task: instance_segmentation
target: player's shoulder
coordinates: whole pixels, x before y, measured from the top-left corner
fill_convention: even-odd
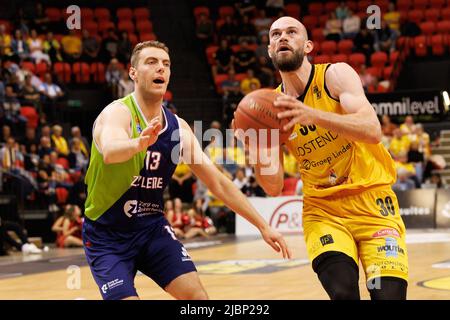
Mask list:
[[[97,118],[98,120],[111,117],[123,119],[128,121],[129,118],[131,118],[131,113],[129,109],[125,104],[124,102],[119,99],[120,100],[115,100],[103,108],[103,109],[100,113]]]
[[[354,73],[355,71],[348,63],[342,62],[339,62],[335,63],[330,63],[328,67],[326,69],[325,75],[328,79],[328,77],[333,78],[337,78],[345,76],[349,74],[350,73]]]

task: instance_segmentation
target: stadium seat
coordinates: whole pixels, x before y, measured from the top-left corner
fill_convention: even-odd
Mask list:
[[[370,58],[372,66],[378,68],[383,68],[388,60],[388,57],[386,53],[381,51],[380,52],[376,52],[372,54]]]
[[[339,2],[332,1],[334,2],[326,2],[325,5],[325,12],[328,13],[332,11],[336,11],[334,10],[339,6]]]
[[[440,16],[440,12],[438,9],[434,8],[430,8],[430,9],[425,10],[425,19],[426,21],[430,21],[437,22],[438,21]]]
[[[400,56],[400,52],[398,51],[392,51],[391,53],[390,51],[389,60],[390,64],[393,65],[397,62],[397,58],[398,60]]]
[[[133,22],[130,20],[120,20],[118,24],[117,29],[120,31],[125,31],[128,33],[133,32],[135,31],[135,27]]]
[[[429,0],[413,0],[413,8],[416,9],[421,10],[425,10],[428,5]]]
[[[167,90],[163,97],[163,100],[170,101],[174,100],[173,99],[173,93],[169,90]]]
[[[331,56],[331,61],[332,63],[343,62],[348,63],[348,56],[345,54],[336,54]]]
[[[90,65],[90,73],[92,76],[93,81],[96,83],[104,83],[105,81],[105,72],[106,72],[104,64],[100,62],[95,62]]]
[[[98,31],[103,34],[107,32],[110,29],[115,29],[115,26],[113,22],[108,20],[103,20],[98,22]]]
[[[366,11],[368,7],[372,4],[372,1],[364,0],[360,1],[357,1],[358,6],[357,9],[358,12],[365,12],[363,13],[367,14]]]
[[[134,47],[139,41],[137,35],[134,33],[128,33],[128,36],[132,46]]]
[[[346,54],[348,55],[352,53],[354,44],[353,41],[354,40],[346,39],[338,42],[338,52],[341,53]]]
[[[99,29],[98,24],[94,21],[82,21],[82,28],[87,30],[88,31],[90,35],[94,35],[98,33]]]
[[[314,57],[314,63],[317,64],[329,63],[331,62],[331,58],[330,56],[325,54],[321,54]]]
[[[206,52],[207,60],[210,65],[214,65],[215,64],[214,55],[217,51],[219,48],[219,47],[215,45],[211,45],[206,48]]]
[[[382,13],[387,12],[388,12],[389,2],[389,0],[376,0],[375,3],[375,5],[379,6],[381,10]]]
[[[319,16],[322,14],[324,7],[322,3],[318,2],[313,2],[308,5],[308,9],[309,15]]]
[[[99,7],[94,9],[94,14],[98,22],[103,21],[109,21],[110,19],[110,12],[108,8],[103,7]]]
[[[34,63],[29,61],[23,61],[21,64],[21,66],[22,68],[31,72],[34,74],[36,71],[36,67]]]
[[[416,9],[408,12],[408,19],[413,22],[414,22],[419,25],[423,19],[424,15],[422,10],[418,10]]]
[[[309,54],[309,56],[313,57],[317,55],[320,51],[320,42],[314,40],[313,43],[313,49]]]
[[[433,35],[431,38],[431,45],[432,53],[433,55],[440,56],[444,55],[445,51],[445,47],[444,36],[441,34],[436,34],[438,35]]]
[[[301,8],[299,4],[295,3],[290,3],[285,5],[284,10],[287,16],[290,16],[295,18],[298,19],[300,18]]]
[[[42,61],[37,64],[36,63],[36,67],[35,71],[36,75],[42,79],[44,78],[45,73],[49,72],[49,65],[45,62]]]
[[[50,22],[57,22],[61,20],[62,16],[61,17],[61,12],[59,8],[49,7],[45,9],[45,14],[48,18]]]
[[[224,81],[228,79],[228,75],[226,74],[217,74],[214,78],[214,82],[216,87],[216,91],[220,94],[223,94],[223,90],[222,90],[221,86]]]
[[[383,68],[374,67],[370,67],[366,69],[366,72],[374,76],[374,77],[381,78],[382,74]]]
[[[418,36],[417,35],[414,39],[414,44],[415,54],[418,56],[426,56],[427,54],[427,50],[426,37],[422,35]]]
[[[223,19],[227,16],[234,16],[235,11],[233,7],[231,6],[221,6],[218,11],[219,15],[220,18]]]
[[[153,40],[157,40],[157,38],[155,34],[153,33],[141,33],[140,35],[139,33],[139,38],[140,42]]]
[[[210,15],[210,11],[208,7],[204,6],[197,6],[199,7],[195,7],[193,11],[195,19],[198,20],[200,14],[205,14],[208,18]]]
[[[61,81],[65,83],[69,83],[71,80],[71,65],[65,62],[56,62],[55,64],[54,62],[53,69],[54,73],[59,77]]]
[[[328,41],[323,41],[321,44],[321,53],[327,55],[331,55],[335,53],[336,53],[337,47],[337,45],[335,41],[327,40]]]
[[[240,82],[242,82],[246,77],[247,79],[247,73],[236,73],[235,75],[235,79]]]
[[[118,8],[116,12],[116,14],[119,20],[132,20],[133,18],[133,11],[129,8]]]
[[[348,8],[354,12],[356,12],[358,8],[357,2],[355,1],[346,1],[345,4]]]
[[[150,12],[148,8],[144,7],[139,7],[134,9],[133,10],[133,14],[136,22],[137,21],[141,20],[146,20],[150,19]]]
[[[445,6],[445,4],[446,0],[430,0],[430,7],[433,8],[440,9]]]
[[[431,21],[427,21],[420,24],[419,26],[421,30],[423,35],[429,36],[433,34],[435,32],[436,28],[436,27],[435,23]]]
[[[22,106],[20,109],[20,114],[27,119],[27,127],[36,128],[37,128],[39,120],[39,116],[37,111],[34,107],[30,106]]]
[[[57,204],[62,205],[66,204],[69,194],[68,190],[65,188],[61,187],[57,187],[55,190],[56,194]]]
[[[151,21],[149,20],[141,20],[136,23],[136,28],[139,33],[149,33],[153,32],[153,25]]]
[[[362,65],[366,64],[366,58],[364,54],[360,53],[353,53],[349,55],[348,60],[350,65],[357,71],[359,71],[361,66]]]
[[[394,67],[392,66],[388,66],[383,69],[383,78],[387,80],[391,79],[392,78],[393,70]]]
[[[317,27],[319,23],[318,16],[309,15],[303,17],[302,22],[306,28],[307,30],[311,30]]]
[[[325,27],[327,22],[329,18],[329,14],[325,14],[318,17],[319,22],[318,20],[318,25],[323,28]]]
[[[75,81],[77,83],[89,83],[90,81],[90,69],[88,64],[84,62],[75,62],[72,67],[72,71],[74,75]]]
[[[448,20],[439,21],[436,25],[436,31],[439,33],[446,34],[450,34],[450,19]]]
[[[81,19],[82,23],[86,22],[87,21],[93,21],[94,19],[94,12],[91,8],[83,7],[81,9]]]
[[[450,7],[446,7],[448,8],[444,8],[442,11],[442,20],[450,20]]]
[[[312,39],[312,40],[321,42],[325,41],[325,37],[323,28],[316,28],[311,31]]]
[[[400,11],[408,11],[410,7],[411,3],[411,0],[397,0],[397,10]]]

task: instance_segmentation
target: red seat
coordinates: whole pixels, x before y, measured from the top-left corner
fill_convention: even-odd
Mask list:
[[[144,7],[138,7],[133,10],[133,14],[135,19],[135,21],[144,20],[148,20],[150,17],[150,12],[148,8]]]
[[[436,31],[439,33],[446,34],[450,34],[450,19],[448,20],[439,21],[436,25]]]
[[[429,0],[413,0],[413,5],[414,9],[423,10],[425,10],[428,5]]]
[[[62,187],[58,187],[55,189],[56,195],[57,203],[61,205],[62,205],[66,204],[68,197],[69,193],[67,189]]]
[[[331,56],[331,62],[334,63],[343,62],[348,63],[348,56],[345,54],[336,54]]]
[[[56,62],[55,64],[54,62],[53,70],[55,74],[59,77],[61,81],[65,83],[69,83],[71,80],[71,65],[65,62]]]
[[[302,20],[301,21],[304,25],[306,28],[308,30],[316,28],[319,24],[318,16],[307,15],[309,16],[304,16]]]
[[[445,6],[445,0],[430,0],[430,7],[433,8],[440,9]]]
[[[416,9],[408,12],[408,19],[413,22],[414,22],[419,25],[423,19],[424,15],[422,10],[418,10]]]
[[[448,8],[444,8],[442,11],[442,20],[450,20],[450,7],[446,7]]]
[[[392,51],[391,53],[390,51],[389,61],[391,65],[393,65],[397,62],[397,58],[398,60],[400,56],[400,52],[398,51]]]
[[[155,34],[153,33],[141,33],[139,36],[139,38],[141,42],[146,41],[157,40],[157,38]]]
[[[429,36],[433,34],[435,32],[436,28],[436,26],[434,22],[430,21],[426,22],[424,22],[419,25],[422,32],[422,34]]]
[[[321,42],[325,41],[325,36],[323,32],[323,28],[316,28],[311,31],[312,39],[312,40]]]
[[[370,58],[371,62],[371,65],[376,68],[383,68],[388,60],[388,57],[386,53],[381,51],[380,52],[376,52],[372,54]]]
[[[374,77],[381,78],[383,69],[384,68],[370,67],[366,69],[367,73],[368,73],[374,76]]]
[[[36,128],[37,128],[39,120],[39,115],[35,108],[31,106],[22,106],[20,109],[20,114],[27,119],[27,127]]]
[[[208,7],[204,6],[197,6],[199,7],[195,7],[193,11],[195,19],[198,20],[198,19],[201,14],[205,14],[208,18],[210,15],[210,11]]]
[[[445,47],[444,36],[441,34],[436,34],[438,35],[433,35],[431,38],[431,44],[432,54],[438,56],[442,56],[445,52]]]
[[[387,12],[388,12],[389,2],[389,0],[376,0],[375,3],[378,7],[380,7],[382,13]],[[366,11],[365,9],[364,11]]]
[[[366,11],[368,7],[372,4],[372,1],[364,0],[360,1],[357,1],[358,6],[358,10],[359,12],[363,12],[367,15]]]
[[[354,44],[353,41],[354,40],[347,39],[345,40],[343,40],[339,41],[338,46],[338,52],[341,53],[346,54],[348,55],[352,53]]]
[[[328,41],[323,41],[321,44],[321,53],[327,55],[331,55],[335,53],[337,49],[337,45],[335,41],[331,41],[326,40]]]
[[[45,13],[48,18],[51,22],[57,22],[61,20],[62,16],[61,17],[61,12],[59,8],[49,7],[45,9]]]
[[[328,12],[335,11],[335,10],[339,5],[339,3],[334,1],[332,2],[326,2],[325,5],[325,12]]]
[[[94,19],[94,11],[90,8],[85,7],[81,8],[81,20],[83,24],[86,21],[93,21]]]
[[[56,162],[56,163],[60,165],[65,169],[69,169],[69,162],[66,158],[60,157],[59,157]]]
[[[163,97],[163,100],[168,101],[172,101],[173,99],[173,93],[169,90],[167,90]]]
[[[358,10],[358,6],[356,1],[346,1],[345,5],[351,10],[354,12],[356,12]]]
[[[315,64],[319,64],[330,63],[331,62],[331,58],[330,56],[325,54],[321,54],[314,57],[314,62]]]
[[[139,42],[138,39],[137,35],[134,33],[129,33],[128,36],[131,43],[133,47]]]
[[[34,75],[36,71],[36,67],[34,63],[29,61],[23,61],[21,64],[21,66],[22,68],[31,72],[32,72]]]
[[[228,79],[228,75],[226,74],[217,74],[214,78],[214,82],[216,87],[216,91],[220,94],[223,94],[223,90],[222,90],[221,86],[224,81]]]
[[[322,14],[324,8],[322,3],[317,2],[313,2],[308,5],[308,11],[310,15],[313,15],[318,16]]]
[[[352,53],[354,54],[350,54],[348,58],[349,64],[358,72],[359,72],[361,65],[365,65],[366,63],[366,58],[364,54],[360,53]]]
[[[238,73],[236,74],[235,75],[235,79],[240,82],[242,82],[246,77],[247,79],[247,74],[245,73]]]
[[[129,8],[118,8],[116,12],[116,14],[119,20],[132,20],[133,16],[133,13],[131,9]]]
[[[106,72],[104,64],[99,62],[95,62],[90,65],[90,73],[92,76],[93,81],[96,83],[104,83],[105,81],[105,72]]]
[[[219,15],[220,18],[223,19],[227,16],[234,16],[235,10],[234,12],[234,7],[230,6],[221,6],[218,11]]]
[[[119,31],[125,31],[128,33],[133,32],[135,31],[135,27],[133,22],[130,20],[120,20],[117,27]]]
[[[99,7],[94,9],[94,14],[98,22],[107,20],[106,21],[110,20],[110,12],[108,8],[103,7]]]
[[[78,83],[89,83],[90,81],[90,69],[88,64],[84,62],[75,62],[72,67],[72,71],[75,77],[75,82]]]
[[[440,15],[440,11],[438,9],[434,8],[430,8],[430,9],[425,10],[425,20],[428,21],[435,21],[435,22],[439,20]]]
[[[110,29],[115,29],[115,26],[113,22],[108,20],[101,20],[103,21],[99,21],[98,26],[98,30],[99,32],[104,34],[106,32]]]
[[[426,56],[427,54],[427,52],[426,37],[421,35],[420,36],[416,36],[414,39],[414,44],[415,54],[418,56]]]
[[[94,35],[98,33],[99,28],[98,24],[94,21],[83,21],[82,24],[82,28],[87,30],[90,33],[88,34]]]
[[[139,33],[149,33],[153,32],[153,25],[151,21],[149,20],[141,20],[136,23],[136,28]]]
[[[290,3],[285,5],[284,10],[287,16],[290,16],[294,18],[299,19],[300,18],[301,8],[299,4],[295,3]]]
[[[323,28],[325,27],[327,22],[329,18],[329,16],[330,15],[327,14],[319,16],[318,20],[318,25]]]
[[[400,11],[408,11],[410,7],[411,3],[411,0],[397,0],[397,10]]]
[[[299,180],[299,179],[293,177],[289,177],[284,179],[283,187],[282,191],[282,195],[288,196],[289,195],[295,195],[296,187]]]
[[[206,52],[207,60],[210,65],[214,65],[215,64],[214,55],[217,51],[219,48],[219,47],[215,45],[211,45],[206,48]]]
[[[388,80],[392,78],[393,70],[393,66],[388,66],[383,69],[383,78],[387,80]]]
[[[48,66],[47,62],[42,61],[37,64],[36,65],[36,74],[42,79],[45,74],[45,73],[49,72],[49,64]]]

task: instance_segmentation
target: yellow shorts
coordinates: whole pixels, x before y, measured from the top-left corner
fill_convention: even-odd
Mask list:
[[[338,251],[350,256],[359,265],[360,259],[368,281],[383,276],[398,277],[408,281],[408,259],[405,241],[405,227],[399,212],[397,197],[390,187],[382,187],[380,188],[367,190],[355,195],[340,197],[314,198],[304,198],[303,219],[304,234],[309,258],[312,261],[321,254],[328,251]]]

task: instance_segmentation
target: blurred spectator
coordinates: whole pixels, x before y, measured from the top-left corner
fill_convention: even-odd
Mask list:
[[[388,6],[388,12],[386,12],[383,16],[383,18],[386,22],[391,30],[393,30],[399,34],[400,32],[400,14],[396,9],[395,4],[394,2],[390,2]]]
[[[255,73],[256,77],[260,80],[261,86],[262,87],[266,88],[267,87],[273,87],[275,82],[273,70],[271,68],[271,64],[270,60],[262,56],[258,58]]]
[[[199,209],[194,205],[193,208],[189,209],[187,213],[188,221],[187,219],[188,223],[185,226],[185,233],[184,238],[186,239],[190,239],[199,236],[207,238],[209,236],[204,229],[204,218],[202,211]],[[208,223],[206,220],[205,222]]]
[[[252,177],[249,177],[249,184],[244,193],[249,197],[266,197],[266,195],[264,191],[260,185],[259,185],[254,176],[250,176]]]
[[[77,61],[80,58],[83,51],[81,39],[76,35],[76,31],[74,30],[70,30],[68,35],[63,36],[61,40],[62,47],[63,49],[64,59],[67,61],[72,63]]]
[[[223,151],[222,141],[216,141],[216,136],[212,136],[211,138],[211,142],[206,146],[205,151],[206,155],[209,157],[212,162],[217,164],[222,159]]]
[[[104,38],[103,39],[102,43],[101,56],[101,60],[105,63],[109,63],[112,59],[117,57],[118,49],[118,38],[115,33],[114,29],[109,29],[106,37]]]
[[[295,157],[292,153],[289,152],[288,148],[284,145],[282,146],[283,156],[283,162],[284,172],[286,176],[291,177],[295,177],[298,175],[299,169],[299,165]]]
[[[240,96],[240,83],[239,81],[235,79],[235,73],[234,69],[230,69],[228,72],[228,79],[224,80],[221,85],[222,89],[224,93],[224,96],[234,95],[235,96]]]
[[[0,57],[3,55],[9,56],[12,54],[11,45],[11,36],[7,33],[6,32],[6,28],[4,24],[0,24]]]
[[[44,82],[40,86],[38,90],[40,91],[41,95],[42,104],[44,108],[44,112],[51,117],[52,120],[56,119],[57,109],[56,103],[59,98],[65,96],[61,88],[57,84],[53,83],[52,77],[50,73],[46,73],[44,76]]]
[[[196,28],[196,35],[197,37],[201,42],[203,46],[204,47],[213,42],[214,28],[212,21],[209,18],[206,14],[202,13],[199,17]]]
[[[71,141],[71,149],[69,154],[68,155],[69,167],[74,170],[77,171],[81,171],[85,172],[87,169],[87,165],[88,167],[89,160],[82,151],[81,148],[81,144],[82,146],[81,140],[77,138],[73,138]]]
[[[33,106],[39,110],[40,96],[39,92],[36,88],[32,83],[32,76],[28,73],[25,77],[25,82],[20,95],[22,101],[22,105],[27,106]]]
[[[424,165],[424,153],[419,150],[419,143],[416,141],[411,141],[408,153],[407,154],[407,163],[408,163],[412,164],[415,168],[416,175],[419,181],[423,181],[422,180]]]
[[[343,34],[344,38],[351,39],[355,38],[355,37],[358,33],[360,31],[361,25],[361,20],[359,16],[355,14],[350,10],[349,11],[347,17],[343,20],[342,31],[343,29]]]
[[[235,178],[233,181],[233,182],[238,189],[244,192],[248,186],[248,180],[246,176],[245,177],[245,172],[244,168],[238,168],[236,172]]]
[[[391,119],[389,115],[386,114],[382,116],[381,127],[383,135],[389,137],[393,137],[394,133],[394,130],[398,128],[398,127],[396,124],[392,123]]]
[[[396,44],[397,34],[387,25],[386,21],[382,20],[381,25],[381,29],[376,29],[374,33],[375,39],[374,43],[374,47],[376,51],[383,51],[388,53],[396,50]]]
[[[421,34],[421,30],[417,24],[414,21],[408,20],[401,24],[401,30],[400,34],[405,37],[415,37]]]
[[[57,245],[59,248],[76,247],[82,247],[83,245],[81,232],[82,228],[82,224],[81,211],[79,207],[75,205],[67,205],[65,209],[64,216],[56,221],[51,229],[57,232]]]
[[[38,2],[37,2],[33,11],[31,25],[34,28],[40,33],[44,33],[48,30],[50,25],[50,21],[45,12],[42,3]]]
[[[171,198],[180,198],[184,202],[191,203],[193,199],[193,195],[192,186],[194,181],[192,173],[188,165],[181,161],[177,166],[171,180],[169,184],[169,193]]]
[[[119,66],[118,61],[116,58],[112,58],[108,66],[105,77],[108,85],[111,91],[112,97],[115,99],[119,98],[118,93],[118,85],[120,81],[122,78],[122,70]]]
[[[87,29],[83,29],[82,38],[82,55],[80,59],[82,61],[90,63],[93,62],[97,61],[98,56],[100,48],[100,44],[96,37],[90,35],[88,30]]]
[[[413,174],[411,172],[404,168],[399,168],[397,171],[397,179],[396,183],[391,188],[395,191],[404,191],[411,190],[415,188],[415,185],[413,181],[409,179]]]
[[[406,135],[399,129],[395,129],[393,132],[393,137],[390,143],[389,150],[389,151],[394,159],[395,161],[401,154],[405,154],[409,151],[410,141],[407,135]]]
[[[237,40],[237,36],[239,32],[239,29],[236,23],[236,22],[231,16],[227,15],[224,20],[224,24],[220,27],[218,31],[219,37],[220,40],[225,39],[227,40],[229,44],[235,44]]]
[[[118,96],[119,98],[124,97],[134,91],[134,82],[131,80],[127,71],[123,70],[122,73],[122,77],[119,81],[117,91],[118,89]]]
[[[444,186],[444,185],[442,181],[441,175],[438,173],[433,173],[429,179],[428,178],[427,183],[432,184],[436,186],[436,188],[443,188]]]
[[[216,52],[214,56],[215,64],[212,68],[213,74],[215,76],[218,74],[228,73],[233,67],[234,60],[235,58],[227,40],[223,38],[220,42],[220,46],[218,50]]]
[[[404,134],[408,135],[408,136],[413,134],[415,132],[416,128],[413,117],[410,115],[409,115],[405,117],[404,123],[400,125],[400,129]]]
[[[362,64],[360,68],[359,75],[365,92],[368,92],[369,87],[374,85],[376,81],[376,77],[372,75],[373,74],[367,72],[367,69],[365,64]]]
[[[13,91],[13,87],[10,85],[6,85],[5,96],[3,104],[3,111],[6,121],[12,126],[17,126],[17,131],[23,132],[24,127],[27,122],[26,118],[20,114],[21,105],[17,94]]]
[[[36,245],[29,242],[25,229],[21,225],[16,222],[4,220],[0,218],[0,256],[7,255],[7,253],[4,247],[5,242],[25,254],[39,254],[43,251],[35,246]],[[18,241],[9,234],[9,232],[14,232],[21,242]]]
[[[80,147],[83,154],[87,157],[89,157],[90,150],[90,146],[86,137],[82,136],[80,128],[77,126],[73,126],[71,129],[71,138],[69,141],[70,145],[72,141],[72,140],[76,138],[80,140],[81,144]]]
[[[127,32],[123,31],[120,35],[120,37],[117,44],[117,57],[119,61],[126,65],[127,64],[129,63],[131,57],[131,53],[133,49],[129,36]]]
[[[423,174],[423,181],[429,181],[429,180],[432,176],[434,170],[442,170],[446,168],[446,161],[444,157],[441,155],[435,154],[428,157],[430,158],[426,160],[426,162]]]
[[[53,63],[62,61],[63,60],[61,52],[61,45],[58,41],[58,40],[54,38],[53,33],[54,32],[48,32],[45,40],[43,46],[44,52],[49,55],[50,59]]]
[[[37,146],[39,142],[36,135],[36,131],[35,129],[31,127],[27,127],[25,131],[25,137],[21,140],[21,144],[25,146],[25,148],[26,152],[30,152],[30,147],[33,145]]]
[[[38,147],[38,153],[41,158],[45,157],[43,156],[46,155],[50,155],[50,154],[53,150],[52,146],[51,145],[51,140],[50,138],[46,136],[42,136],[40,139],[40,143]]]
[[[245,41],[249,43],[256,43],[256,39],[257,34],[255,26],[253,23],[251,23],[248,15],[242,15],[242,20],[239,25],[239,29],[240,29],[239,35],[238,42],[241,43]]]
[[[341,20],[344,20],[349,14],[349,9],[344,1],[343,0],[335,10],[336,14],[336,17]]]
[[[51,136],[52,142],[55,147],[55,151],[57,152],[58,156],[67,157],[69,153],[69,149],[68,144],[66,140],[63,135],[63,128],[59,125],[54,125],[52,129],[53,133]]]
[[[418,151],[424,154],[424,156],[426,159],[431,156],[431,153],[430,138],[429,134],[424,131],[422,124],[418,123],[416,124],[415,125],[414,132],[411,136],[410,134],[410,139],[417,142],[418,146]]]
[[[255,0],[240,0],[242,1],[235,2],[235,7],[238,15],[241,17],[247,16],[252,17],[254,16],[256,9],[256,5]]]
[[[184,228],[185,224],[183,220],[182,202],[179,198],[175,198],[174,201],[170,200],[166,201],[165,210],[166,214],[166,218],[174,231],[175,234],[177,238],[184,238]]]
[[[254,76],[254,72],[253,69],[248,69],[247,72],[247,76],[241,82],[240,86],[242,94],[245,95],[257,89],[261,88],[261,84],[259,80]]]
[[[366,61],[370,61],[370,57],[371,55],[374,51],[374,39],[372,31],[368,30],[365,26],[360,29],[360,30],[356,36],[355,35],[354,41],[355,51],[363,53],[366,57]]]
[[[284,8],[284,0],[267,0],[265,4],[266,9],[268,17],[275,17],[282,13]]]
[[[6,143],[9,138],[12,137],[11,128],[9,125],[3,125],[2,130],[2,134],[0,138],[0,143]]]
[[[267,34],[263,34],[265,35],[261,35],[259,44],[255,51],[255,55],[256,59],[259,59],[260,57],[264,57],[268,60],[270,60],[270,58],[268,52],[269,38]]]
[[[32,29],[31,32],[30,37],[29,37],[27,42],[30,52],[30,57],[35,60],[34,61],[36,64],[42,62],[40,61],[45,61],[49,66],[51,63],[49,55],[44,53],[43,51],[44,49],[42,40],[39,38],[37,33],[35,29]]]
[[[341,39],[342,29],[342,20],[338,19],[335,12],[330,12],[330,17],[327,21],[325,25],[325,27],[323,31],[326,39],[329,40],[338,41]]]
[[[37,144],[31,144],[28,148],[27,153],[25,153],[24,158],[24,166],[25,170],[26,170],[33,173],[38,173],[39,170],[38,170],[40,158],[37,152],[38,151],[37,146]]]
[[[264,35],[268,35],[269,30],[272,23],[273,22],[271,18],[267,17],[266,12],[267,11],[263,8],[258,10],[258,15],[259,16],[254,19],[254,24],[258,36],[261,37]],[[266,50],[267,52],[267,47]]]
[[[19,29],[15,31],[15,35],[12,41],[11,42],[11,47],[13,54],[21,60],[25,59],[29,57],[29,48],[27,42],[26,42],[22,33]]]
[[[18,167],[23,167],[24,162],[24,158],[18,147],[18,145],[13,137],[9,137],[6,142],[6,143],[0,150],[1,168],[8,170],[15,169]]]
[[[236,57],[235,64],[235,69],[236,73],[245,73],[249,68],[253,68],[255,67],[256,59],[254,51],[249,48],[248,43],[247,41],[242,41],[240,48],[236,53],[235,56]]]

